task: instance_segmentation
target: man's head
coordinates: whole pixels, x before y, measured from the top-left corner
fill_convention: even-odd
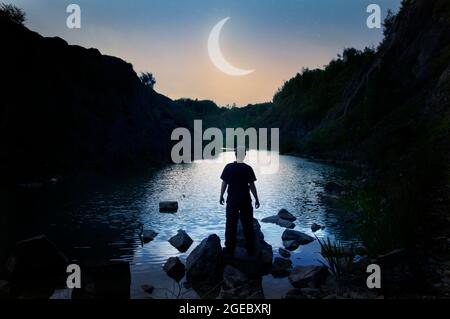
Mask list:
[[[236,161],[239,163],[243,162],[245,158],[246,154],[246,148],[243,146],[239,146],[235,149]]]

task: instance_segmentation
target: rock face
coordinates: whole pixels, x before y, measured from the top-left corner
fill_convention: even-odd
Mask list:
[[[183,230],[178,230],[178,234],[174,236],[169,239],[169,243],[176,248],[181,252],[186,252],[189,248],[192,245],[193,241],[189,235]]]
[[[291,274],[289,276],[289,280],[292,285],[296,288],[319,288],[321,284],[325,282],[325,281],[330,274],[328,270],[325,266],[311,265],[306,266],[299,266],[295,267]]]
[[[292,267],[292,262],[291,260],[278,257],[276,257],[273,263],[271,273],[273,277],[278,278],[286,277],[291,273]]]
[[[96,171],[123,170],[149,163],[159,163],[170,160],[170,133],[177,127],[190,127],[181,108],[174,102],[142,84],[131,64],[118,58],[101,54],[98,50],[69,45],[61,38],[45,38],[21,25],[13,23],[0,14],[0,36],[2,40],[2,56],[0,67],[5,84],[3,90],[8,93],[1,97],[2,114],[9,114],[2,118],[1,134],[3,147],[0,165],[1,171],[12,178],[70,173],[83,170]],[[39,75],[39,81],[25,88],[21,77],[31,70]],[[70,70],[70,76],[61,70]]]
[[[24,240],[17,243],[13,253],[7,261],[6,270],[13,281],[26,282],[32,283],[37,280],[41,281],[47,285],[57,286],[61,286],[65,285],[66,272],[66,268],[68,264],[68,260],[44,234],[36,237]]]
[[[282,240],[285,241],[294,241],[299,245],[304,245],[308,244],[313,241],[314,241],[314,238],[308,235],[298,231],[286,229],[283,233],[282,236]]]
[[[185,273],[185,267],[178,257],[170,257],[166,262],[163,267],[164,271],[168,274],[167,275],[173,279],[178,282],[184,277]]]
[[[73,299],[130,299],[130,289],[131,279],[130,266],[128,262],[120,261],[116,261],[93,265],[81,266],[82,272],[81,280],[82,282],[81,289],[74,289],[72,295]]]
[[[292,222],[296,220],[296,217],[294,216],[285,209],[281,209],[278,213],[278,215],[277,216],[282,219],[287,220]]]
[[[222,250],[219,237],[217,235],[213,234],[201,242],[190,254],[187,259],[186,266],[186,276],[187,280],[196,291],[203,297],[209,297],[204,295],[210,292],[213,288],[219,284],[222,279],[223,267],[224,267],[223,262]]]
[[[178,202],[176,201],[163,201],[159,203],[159,208],[160,212],[170,213],[174,213],[178,211]]]
[[[224,270],[223,277],[223,281],[222,288],[220,294],[220,298],[225,299],[260,299],[264,298],[261,278],[248,278],[245,274],[241,272],[237,269],[229,265],[227,265]]]
[[[268,223],[273,223],[285,228],[289,228],[291,229],[295,228],[295,224],[288,220],[280,218],[278,215],[273,215],[275,216],[270,216],[262,219],[261,222]]]

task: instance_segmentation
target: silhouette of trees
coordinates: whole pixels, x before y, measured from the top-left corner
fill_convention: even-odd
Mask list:
[[[11,4],[2,4],[4,3],[0,4],[0,15],[4,16],[13,22],[17,24],[24,25],[24,23],[26,19],[26,13],[21,9]]]
[[[153,89],[155,84],[156,84],[156,80],[153,74],[148,72],[144,72],[146,73],[141,73],[140,79],[141,81],[144,85]]]
[[[386,37],[390,35],[396,16],[390,9],[387,11],[387,15],[384,21],[383,26],[383,35]]]

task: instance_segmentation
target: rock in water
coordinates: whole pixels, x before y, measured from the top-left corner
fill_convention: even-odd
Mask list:
[[[327,278],[330,274],[326,266],[312,265],[306,266],[299,266],[295,267],[291,274],[289,276],[289,280],[292,285],[296,288],[319,288],[322,283],[324,283]]]
[[[281,226],[282,227],[291,229],[295,228],[295,224],[290,221],[286,220],[280,218],[277,223],[277,225]]]
[[[295,224],[288,220],[280,218],[278,215],[274,215],[276,216],[270,216],[262,219],[261,222],[268,223],[273,223],[285,228],[291,228],[289,229],[295,228]]]
[[[308,235],[298,231],[286,229],[283,233],[282,236],[282,240],[284,241],[288,241],[292,240],[296,241],[299,245],[305,245],[315,240],[314,239],[314,238]]]
[[[264,298],[261,278],[253,279],[248,278],[245,274],[241,272],[237,269],[229,265],[227,265],[224,270],[223,277],[223,283],[219,298],[226,299],[260,299]]]
[[[297,249],[300,245],[297,241],[293,240],[283,240],[283,246],[289,251],[293,251]]]
[[[152,294],[154,290],[154,286],[145,284],[146,285],[142,285],[141,287],[143,291],[149,294]]]
[[[166,262],[163,267],[164,271],[168,274],[167,275],[173,279],[178,282],[184,277],[185,271],[185,267],[178,257],[170,257]]]
[[[186,252],[189,248],[192,245],[193,241],[189,235],[183,230],[178,230],[178,234],[174,236],[169,239],[169,243],[176,248],[181,252]]]
[[[291,253],[287,250],[282,248],[281,246],[279,249],[279,253],[282,257],[286,258],[290,258],[291,257]]]
[[[212,295],[205,296],[206,293],[210,293],[213,288],[217,286],[222,281],[223,267],[223,263],[222,248],[220,243],[220,239],[217,235],[213,234],[201,242],[188,256],[186,264],[186,276],[187,280],[195,291],[202,297],[212,297]]]
[[[6,266],[6,270],[13,281],[18,282],[28,283],[34,286],[33,282],[40,281],[40,285],[64,287],[65,286],[67,274],[66,273],[66,268],[68,264],[68,260],[44,234],[36,237],[17,242],[13,253],[8,260]]]
[[[89,265],[81,267],[82,271],[81,281],[82,280],[81,289],[74,289],[72,295],[73,299],[130,299],[130,293],[131,275],[129,262],[121,261],[115,261],[113,262],[108,262],[95,265]]]
[[[159,208],[160,212],[174,213],[178,211],[178,202],[176,201],[161,201],[159,204]]]
[[[277,224],[280,218],[276,215],[272,216],[266,217],[262,219],[261,218],[261,222],[268,223],[272,223]]]
[[[264,236],[261,230],[261,226],[255,218],[253,221],[253,226],[255,238],[255,252],[254,256],[248,256],[246,249],[246,244],[241,223],[238,223],[237,240],[237,245],[234,257],[227,259],[227,263],[234,267],[248,276],[251,277],[259,276],[270,272],[272,264],[273,254],[272,246],[267,243],[264,239]]]
[[[278,217],[280,217],[282,219],[287,220],[292,222],[296,220],[296,217],[294,216],[285,209],[281,209],[278,213]]]
[[[291,273],[292,267],[292,262],[291,260],[278,257],[276,257],[273,263],[271,273],[273,277],[278,278],[286,277]]]
[[[154,240],[154,239],[158,234],[158,233],[152,230],[142,230],[141,237],[142,241],[145,243],[149,243],[149,242]]]
[[[314,222],[311,226],[312,233],[313,232],[315,232],[323,228],[322,227],[322,226],[319,225],[315,223]]]

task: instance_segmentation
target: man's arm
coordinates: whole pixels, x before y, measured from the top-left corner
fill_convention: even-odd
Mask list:
[[[224,197],[223,197],[225,192],[228,185],[225,181],[222,181],[221,189],[220,198],[220,204],[223,205],[224,203]]]
[[[255,207],[257,210],[260,206],[259,200],[255,184],[253,183],[255,182],[253,182],[249,184],[250,190],[253,195],[255,199]]]

